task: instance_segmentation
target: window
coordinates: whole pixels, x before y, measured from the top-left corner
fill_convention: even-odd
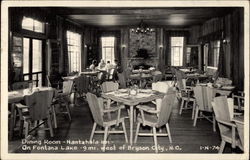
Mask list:
[[[184,37],[171,37],[171,66],[182,66],[183,62],[183,49],[184,41]]]
[[[114,63],[114,45],[115,37],[103,37],[101,38],[102,46],[102,60],[103,58],[106,63],[108,62],[106,61],[110,61],[111,64]]]
[[[45,25],[44,23],[34,19],[27,17],[24,16],[22,22],[22,29],[28,30],[41,33],[45,33]]]
[[[68,51],[69,67],[69,72],[80,72],[81,70],[81,35],[77,33],[69,31],[67,31],[67,39]]]
[[[213,41],[209,44],[211,45],[210,50],[210,52],[208,52],[208,66],[217,67],[218,67],[219,58],[220,46],[220,41],[218,40],[214,41]]]
[[[42,86],[42,76],[43,72],[42,65],[43,60],[42,57],[42,40],[30,38],[25,38],[27,37],[23,38],[23,72],[24,80],[33,80],[33,86],[37,87],[38,86]]]

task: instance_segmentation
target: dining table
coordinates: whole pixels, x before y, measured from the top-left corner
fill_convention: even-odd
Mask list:
[[[14,121],[15,117],[15,113],[16,105],[15,104],[20,102],[25,99],[24,98],[25,96],[30,95],[35,92],[43,91],[48,90],[54,90],[55,92],[55,89],[51,87],[36,87],[32,88],[29,88],[17,90],[9,91],[8,94],[8,105],[9,103],[11,105],[10,110],[10,139],[12,139],[14,132],[14,126],[15,122]]]
[[[133,142],[133,129],[134,117],[133,113],[135,106],[141,103],[150,102],[156,99],[163,98],[165,94],[160,92],[149,89],[139,89],[138,93],[135,95],[130,95],[129,93],[129,89],[118,89],[120,90],[104,93],[102,93],[102,97],[106,99],[109,99],[113,101],[119,102],[125,105],[129,106],[129,110],[130,128],[130,139],[129,141],[132,146]]]
[[[83,71],[82,73],[81,71],[79,75],[94,76],[98,76],[96,75],[101,71]]]

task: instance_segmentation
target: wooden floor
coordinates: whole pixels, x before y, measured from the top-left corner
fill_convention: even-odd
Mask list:
[[[21,142],[21,138],[16,135],[13,140],[9,142],[9,152],[12,153],[59,153],[96,153],[101,152],[101,140],[103,139],[103,135],[95,135],[94,137],[96,144],[69,144],[80,140],[82,142],[90,142],[88,141],[84,141],[89,139],[93,123],[92,117],[88,105],[86,101],[82,100],[78,100],[77,104],[80,105],[71,106],[72,117],[73,117],[70,123],[65,116],[58,116],[58,128],[54,130],[56,136],[50,139],[48,131],[39,131],[31,141],[29,141],[35,144],[26,144]],[[176,105],[174,106],[170,120],[170,127],[173,143],[169,143],[168,137],[159,137],[158,140],[160,147],[159,153],[217,153],[220,145],[220,136],[217,127],[217,132],[213,132],[211,123],[204,119],[198,120],[196,127],[192,127],[191,110],[186,110],[180,116],[178,113],[180,104],[176,99]],[[107,146],[105,153],[155,153],[151,146],[154,146],[153,137],[138,137],[137,144],[131,146],[125,143],[124,135],[120,134],[115,135],[111,135],[108,137],[109,143]],[[129,134],[129,119],[125,120],[128,136]],[[231,153],[230,145],[226,145],[225,152]],[[56,145],[50,144],[43,144],[48,140],[52,143],[61,143]],[[143,130],[150,132],[146,127]],[[165,128],[161,131],[165,133]],[[41,142],[42,146],[37,144]],[[39,145],[42,148],[37,148]]]

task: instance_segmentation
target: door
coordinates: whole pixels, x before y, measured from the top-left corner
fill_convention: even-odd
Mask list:
[[[32,80],[33,82],[33,86],[38,87],[42,86],[43,82],[43,56],[43,41],[38,39],[28,38],[23,38],[23,77],[25,81]]]

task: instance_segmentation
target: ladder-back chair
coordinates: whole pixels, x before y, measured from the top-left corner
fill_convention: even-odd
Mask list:
[[[213,123],[213,131],[216,131],[216,126],[214,115],[212,108],[212,104],[211,103],[214,97],[215,93],[213,89],[213,88],[208,87],[204,86],[201,86],[197,85],[197,86],[193,88],[194,92],[194,95],[196,104],[195,111],[195,115],[194,119],[193,126],[196,126],[197,120],[199,118],[204,118]],[[207,116],[202,113],[204,112],[210,113],[212,114],[211,116]],[[200,112],[200,116],[198,115]]]
[[[118,106],[113,108],[105,109],[104,110],[103,103],[103,99],[101,98],[97,98],[96,95],[95,95],[91,93],[87,93],[87,99],[94,121],[93,128],[90,137],[90,141],[92,141],[95,132],[96,133],[104,133],[104,137],[103,141],[104,141],[102,149],[104,153],[105,149],[106,143],[109,134],[114,133],[122,133],[124,134],[126,143],[128,142],[127,136],[124,119],[125,118],[122,114],[121,116],[121,108],[124,108],[124,106]],[[109,131],[110,127],[113,126],[118,126],[121,122],[123,129],[122,131],[112,130]],[[104,127],[104,131],[102,130],[96,131],[96,126],[98,125]],[[108,113],[112,116],[107,116],[107,114]]]
[[[235,148],[237,146],[243,149],[242,145],[240,141],[240,137],[238,135],[236,131],[236,124],[230,119],[232,118],[230,115],[230,110],[233,110],[231,109],[230,109],[228,104],[227,97],[225,96],[221,96],[219,97],[215,97],[213,102],[212,103],[213,108],[215,115],[216,120],[218,124],[222,141],[221,142],[219,153],[222,153],[225,147],[226,142],[227,143],[230,143],[232,147],[233,148]]]
[[[140,112],[140,116],[138,116],[137,120],[137,124],[136,133],[134,141],[136,144],[138,136],[154,136],[155,152],[158,153],[158,149],[157,136],[168,136],[170,143],[172,143],[171,133],[170,132],[169,123],[168,123],[172,110],[176,96],[176,94],[173,88],[169,88],[168,92],[167,93],[162,100],[161,106],[159,111],[156,110],[149,106],[145,105],[138,105],[137,108],[138,108]],[[145,125],[153,128],[153,134],[151,133],[139,133],[140,125],[142,124],[144,127]],[[156,128],[159,128],[163,126],[166,126],[166,134],[162,133],[156,133]]]
[[[46,90],[44,91],[38,91],[24,97],[24,100],[26,105],[22,105],[21,103],[16,104],[16,105],[18,109],[21,121],[20,127],[24,126],[25,130],[25,138],[28,138],[30,132],[34,131],[36,129],[41,129],[40,127],[42,123],[38,125],[35,125],[35,127],[31,128],[31,123],[36,123],[42,120],[47,123],[48,127],[49,128],[42,128],[45,129],[49,129],[50,132],[50,136],[53,137],[54,135],[51,120],[51,105],[54,94],[54,90]]]

